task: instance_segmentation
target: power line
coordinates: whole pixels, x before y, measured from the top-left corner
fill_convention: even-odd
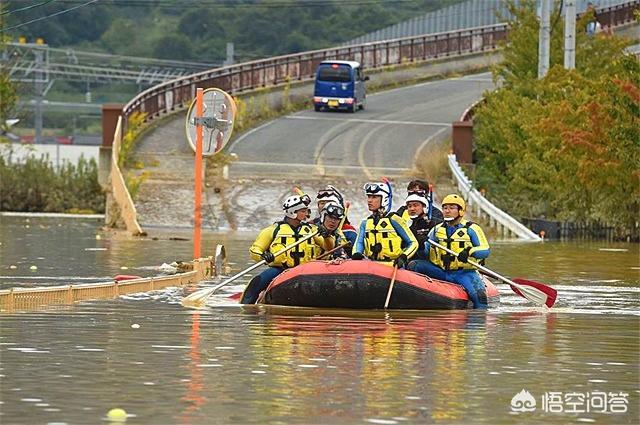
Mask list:
[[[308,0],[304,1],[288,0],[281,0],[269,2],[242,2],[223,0],[200,0],[195,4],[199,7],[205,6],[209,8],[285,8],[295,8],[320,7],[333,5],[338,6],[357,6],[379,4],[416,3],[416,0],[354,0],[350,1],[338,0]],[[190,7],[194,7],[194,2],[187,0],[110,0],[108,5],[113,5],[133,7],[147,7],[171,9],[184,9]],[[73,4],[82,0],[57,0],[62,3]],[[437,0],[433,1],[437,4]]]
[[[23,7],[15,10],[9,11],[5,11],[0,13],[0,16],[3,15],[15,13],[27,10],[33,9],[37,7],[45,5],[52,2],[57,0],[47,0],[40,3],[33,5]]]
[[[19,24],[6,28],[0,28],[0,32],[3,32],[25,26],[32,23],[50,18],[66,13],[99,1],[100,0],[92,0],[65,10],[59,11],[55,13],[35,19]]]

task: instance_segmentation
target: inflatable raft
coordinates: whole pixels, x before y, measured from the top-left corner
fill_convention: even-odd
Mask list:
[[[311,262],[284,271],[271,282],[264,295],[263,304],[274,305],[329,308],[370,309],[383,309],[393,272],[393,267],[371,261],[355,261],[349,260],[338,264],[320,261]],[[472,304],[463,288],[459,285],[444,281],[434,279],[407,270],[398,269],[388,309],[461,309],[472,308]],[[499,304],[499,293],[494,284],[483,276],[490,307]]]

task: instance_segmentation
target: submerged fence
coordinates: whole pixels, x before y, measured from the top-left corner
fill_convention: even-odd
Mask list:
[[[555,221],[543,219],[523,218],[520,220],[539,235],[546,239],[566,239],[599,240],[640,242],[640,223],[636,223],[635,227],[629,231],[624,231],[620,227],[605,223],[597,222],[581,222]]]
[[[187,285],[194,285],[203,280],[210,279],[223,272],[225,257],[225,251],[223,246],[217,245],[215,257],[208,257],[181,264],[179,273],[165,276],[149,277],[120,281],[113,281],[89,284],[70,285],[30,288],[13,288],[0,291],[0,313],[8,313],[18,311],[34,310],[56,306],[69,305],[79,301],[103,299],[111,299],[123,295],[159,290],[169,287],[181,287]]]

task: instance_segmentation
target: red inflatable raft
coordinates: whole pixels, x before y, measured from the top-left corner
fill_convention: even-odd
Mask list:
[[[330,308],[375,309],[383,309],[393,272],[393,267],[371,261],[349,261],[337,264],[320,261],[311,262],[284,271],[272,281],[266,291],[263,303],[273,305]],[[398,269],[388,309],[461,309],[472,308],[472,304],[463,288],[459,285],[434,279],[410,271]],[[494,306],[499,303],[499,293],[494,284],[484,277],[489,305]]]

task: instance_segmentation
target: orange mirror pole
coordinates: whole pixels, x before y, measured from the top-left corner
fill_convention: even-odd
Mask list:
[[[200,258],[201,254],[201,213],[202,191],[202,167],[203,145],[203,129],[201,120],[203,116],[203,89],[198,87],[196,95],[196,141],[195,164],[194,208],[194,259]]]

